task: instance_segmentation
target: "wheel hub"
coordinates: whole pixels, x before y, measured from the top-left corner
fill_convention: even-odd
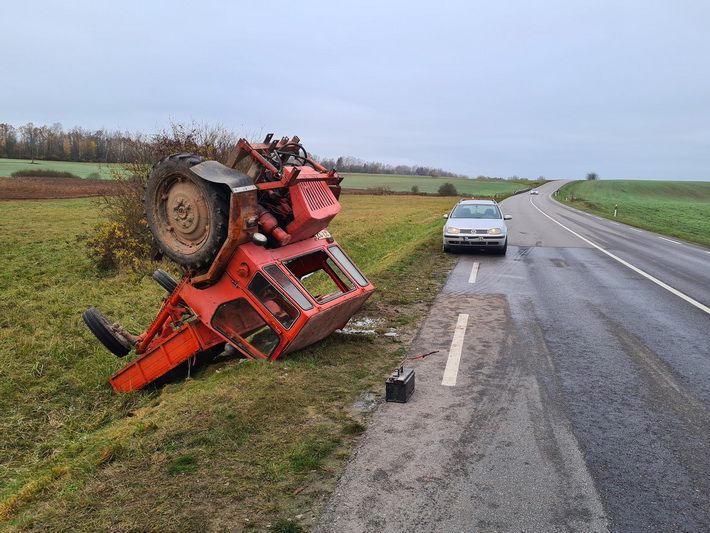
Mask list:
[[[209,236],[209,213],[204,196],[196,184],[188,180],[177,180],[168,185],[162,198],[165,228],[166,232],[176,241],[179,246],[189,249],[193,249],[204,241]]]

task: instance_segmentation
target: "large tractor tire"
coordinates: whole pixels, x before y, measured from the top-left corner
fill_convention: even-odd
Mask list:
[[[225,240],[227,235],[229,211],[229,191],[226,186],[206,181],[190,170],[194,166],[204,161],[203,157],[187,153],[180,153],[165,158],[154,165],[149,177],[145,193],[145,211],[148,225],[159,248],[165,255],[182,266],[200,271],[206,270],[214,259]]]

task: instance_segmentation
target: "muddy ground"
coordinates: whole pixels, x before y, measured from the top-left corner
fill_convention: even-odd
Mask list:
[[[71,198],[111,195],[119,192],[122,186],[120,182],[109,180],[70,178],[12,178],[0,177],[0,200],[37,199],[48,199]]]

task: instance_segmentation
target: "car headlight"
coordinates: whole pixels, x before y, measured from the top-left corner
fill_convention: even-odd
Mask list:
[[[460,229],[455,227],[447,227],[446,232],[450,234],[458,234],[460,233]]]
[[[502,234],[502,230],[499,228],[491,228],[490,230],[489,228],[487,233],[490,235],[500,235]]]

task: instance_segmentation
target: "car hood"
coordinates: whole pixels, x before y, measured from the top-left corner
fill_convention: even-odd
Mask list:
[[[504,219],[486,219],[464,218],[449,218],[446,223],[446,227],[455,227],[461,229],[484,229],[499,228],[504,231],[506,230],[506,225]]]

